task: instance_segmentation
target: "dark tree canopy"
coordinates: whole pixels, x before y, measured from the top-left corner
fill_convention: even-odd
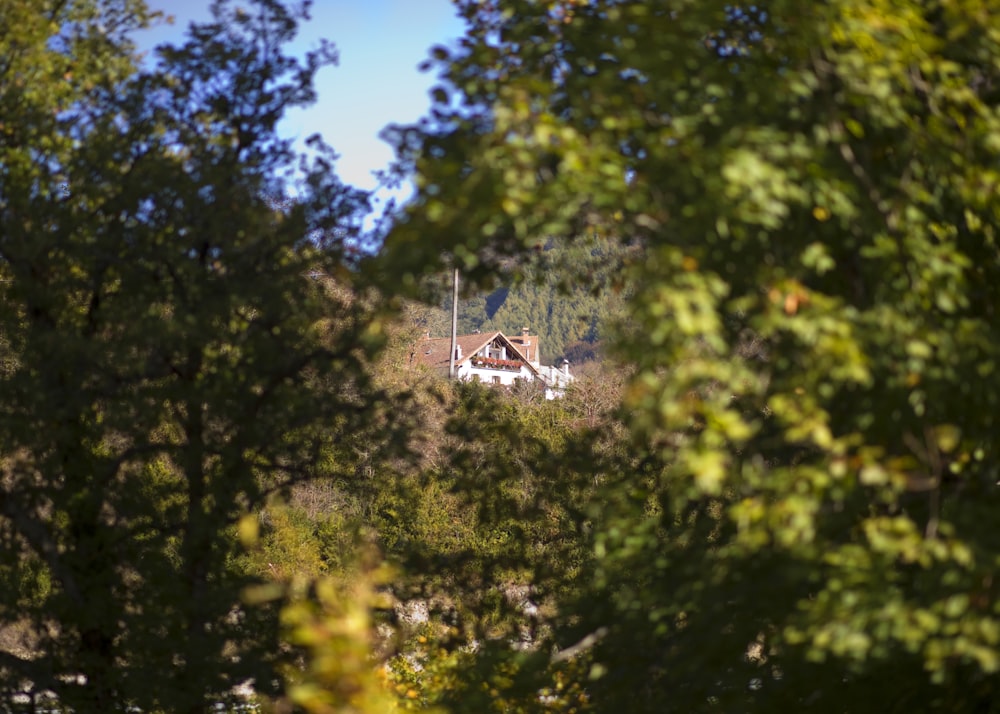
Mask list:
[[[345,293],[309,276],[335,273],[366,198],[338,183],[322,157],[303,169],[294,202],[283,201],[295,157],[274,129],[283,110],[312,100],[312,75],[331,57],[326,49],[299,61],[285,56],[281,47],[293,37],[299,11],[269,0],[242,5],[217,1],[212,22],[192,29],[186,45],[162,50],[152,70],[139,71],[129,36],[151,19],[140,2],[2,0],[0,7],[0,328],[4,346],[0,382],[0,625],[9,636],[0,657],[2,693],[51,691],[74,711],[202,711],[248,679],[265,694],[279,684],[273,665],[280,654],[275,613],[243,606],[240,593],[251,582],[229,566],[236,550],[235,524],[277,491],[335,468],[330,454],[345,433],[363,437],[370,402],[361,361],[372,342],[366,312]]]

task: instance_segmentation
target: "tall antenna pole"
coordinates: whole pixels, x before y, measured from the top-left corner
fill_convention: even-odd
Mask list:
[[[453,281],[452,327],[451,336],[449,379],[455,379],[456,365],[457,330],[458,310],[458,294],[459,272],[457,267],[454,268]]]

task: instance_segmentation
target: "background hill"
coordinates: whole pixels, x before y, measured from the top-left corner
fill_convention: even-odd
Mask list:
[[[596,359],[599,353],[599,344],[611,323],[623,315],[627,290],[611,276],[619,273],[621,264],[632,259],[637,249],[623,246],[611,240],[595,237],[580,245],[567,246],[551,243],[539,253],[536,260],[521,269],[508,285],[487,293],[459,299],[459,334],[500,330],[507,334],[519,334],[523,326],[540,337],[542,363],[550,364],[564,357],[577,364]],[[450,310],[450,295],[443,307]]]

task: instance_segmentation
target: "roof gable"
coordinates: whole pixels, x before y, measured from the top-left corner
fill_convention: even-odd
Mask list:
[[[499,331],[457,336],[456,343],[461,351],[462,358],[455,360],[456,367],[462,365],[485,347],[497,340],[503,343],[509,350],[511,358],[523,362],[533,374],[539,375],[538,371],[525,356],[521,348]],[[437,369],[450,367],[451,337],[435,338],[425,337],[416,343],[410,362]]]

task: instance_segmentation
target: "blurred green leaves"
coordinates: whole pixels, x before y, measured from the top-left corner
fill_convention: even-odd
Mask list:
[[[456,256],[471,279],[487,281],[508,256],[521,256],[540,241],[574,241],[592,231],[642,248],[643,258],[627,267],[634,290],[614,353],[634,371],[626,396],[633,458],[622,462],[592,531],[601,585],[582,589],[567,631],[613,627],[595,654],[609,673],[592,686],[598,710],[681,711],[795,708],[873,710],[886,701],[936,708],[987,706],[995,694],[997,593],[992,577],[1000,535],[990,514],[998,504],[996,434],[1000,389],[996,376],[1000,259],[996,237],[1000,112],[997,11],[992,3],[847,0],[812,5],[780,0],[763,9],[724,2],[550,2],[458,3],[470,26],[463,50],[439,64],[461,101],[438,105],[439,126],[405,133],[419,184],[435,190],[419,194],[387,241],[386,264],[404,273],[432,269]],[[610,491],[632,487],[643,454],[656,479],[657,512]],[[746,658],[753,642],[766,642],[764,657]],[[655,630],[643,613],[659,613]]]

